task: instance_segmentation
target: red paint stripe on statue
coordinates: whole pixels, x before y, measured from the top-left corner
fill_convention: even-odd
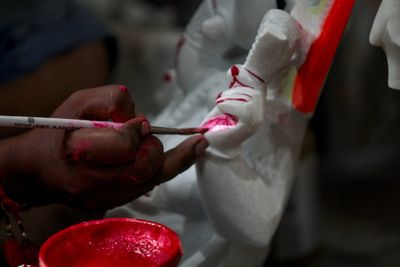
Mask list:
[[[232,77],[232,79],[229,86],[230,89],[236,87],[243,87],[254,88],[248,85],[241,82],[237,77],[238,76],[240,71],[238,67],[234,65],[230,68],[231,75]]]
[[[186,43],[186,39],[185,39],[184,35],[181,35],[178,40],[176,45],[175,60],[174,58],[175,62],[175,67],[178,68],[178,58],[181,52],[182,48],[185,44]]]
[[[336,0],[332,5],[331,9],[325,21],[321,34],[311,46],[306,62],[301,67],[296,77],[292,100],[293,106],[298,110],[305,113],[310,113],[314,111],[323,85],[334,57],[337,48],[339,44],[346,25],[351,13],[352,8],[354,4],[355,0]]]
[[[235,93],[238,95],[243,95],[249,97],[251,100],[253,97],[251,95],[243,93]]]
[[[223,99],[219,99],[215,102],[218,104],[223,103],[223,102],[231,100],[232,101],[248,102],[248,100],[243,98],[225,98]]]
[[[260,77],[253,72],[246,68],[245,69],[246,71],[258,80],[263,83],[265,83],[265,81]]]

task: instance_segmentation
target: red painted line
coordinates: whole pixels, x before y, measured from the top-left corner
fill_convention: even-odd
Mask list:
[[[243,93],[236,93],[234,94],[242,95],[246,96],[252,99],[253,97],[251,95]]]
[[[185,35],[181,35],[179,38],[179,39],[176,45],[175,62],[175,67],[178,67],[178,58],[182,49],[182,48],[186,42],[186,40],[184,36]]]
[[[264,83],[266,82],[260,77],[253,72],[246,68],[245,69],[246,71],[261,82]]]
[[[248,100],[243,98],[226,98],[218,100],[215,102],[218,104],[222,103],[226,101],[231,101],[229,100],[233,101],[248,102]]]

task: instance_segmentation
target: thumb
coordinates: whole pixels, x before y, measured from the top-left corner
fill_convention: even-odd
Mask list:
[[[184,171],[190,167],[195,161],[199,157],[203,154],[208,146],[208,143],[206,139],[203,135],[198,135],[187,139],[180,144],[174,148],[166,152],[164,159],[164,162],[161,168],[157,177],[157,184],[164,182],[173,178],[180,173]]]

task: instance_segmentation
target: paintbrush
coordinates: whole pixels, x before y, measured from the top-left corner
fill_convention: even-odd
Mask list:
[[[117,129],[122,127],[123,123],[103,121],[80,120],[76,119],[53,118],[41,117],[15,116],[8,116],[0,115],[0,126],[10,127],[27,128],[37,128],[56,129],[73,130],[83,128],[112,128]],[[155,134],[182,135],[202,134],[208,131],[208,128],[174,128],[155,126],[150,126],[150,133]]]

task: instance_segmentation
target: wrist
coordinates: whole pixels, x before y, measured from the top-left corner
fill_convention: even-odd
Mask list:
[[[33,131],[30,131],[23,134],[9,138],[0,140],[0,180],[5,190],[10,197],[21,203],[32,202],[32,199],[36,193],[38,186],[37,184],[36,173],[34,166],[36,165],[35,160],[38,158],[31,154],[35,151],[35,149],[28,140]]]
[[[18,153],[18,146],[17,137],[13,137],[9,138],[0,140],[0,179],[3,183],[4,177],[8,177],[13,176],[17,169],[15,165],[19,165],[14,161],[14,156],[12,152],[12,148],[14,147],[15,148],[14,153]]]

